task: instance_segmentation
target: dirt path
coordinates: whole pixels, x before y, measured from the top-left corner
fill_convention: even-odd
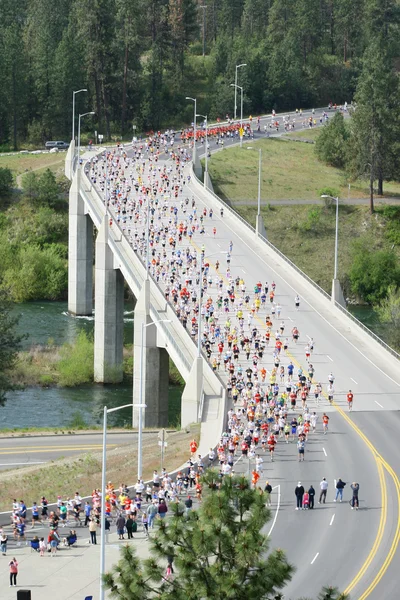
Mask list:
[[[22,177],[27,173],[45,169],[49,167],[57,165],[61,165],[64,161],[62,159],[58,159],[58,160],[51,163],[49,163],[45,165],[41,165],[34,168],[29,169],[23,173],[17,175],[16,180],[16,188],[20,190],[22,189]]]

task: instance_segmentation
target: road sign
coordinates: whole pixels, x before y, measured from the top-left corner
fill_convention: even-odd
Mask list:
[[[135,130],[137,129],[137,126],[136,125],[132,125],[132,129]]]
[[[168,437],[168,433],[165,429],[161,429],[158,434],[158,439],[162,440],[166,440]]]
[[[158,441],[158,445],[161,447],[163,447],[163,443],[165,448],[166,447],[168,446],[168,443],[166,442]]]
[[[98,134],[98,138],[101,144],[102,140],[103,142],[104,135],[102,134]]]

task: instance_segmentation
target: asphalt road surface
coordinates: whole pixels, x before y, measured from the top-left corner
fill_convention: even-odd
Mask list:
[[[91,452],[101,452],[102,446],[102,432],[92,434],[58,435],[42,436],[8,437],[0,438],[0,470],[4,470],[45,463],[54,460],[70,456],[72,457]],[[112,449],[124,444],[136,443],[137,437],[136,432],[118,433],[107,432],[107,448]]]

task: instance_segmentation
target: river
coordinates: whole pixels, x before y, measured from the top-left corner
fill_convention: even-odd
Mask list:
[[[75,419],[89,427],[102,424],[103,406],[111,407],[132,402],[132,385],[107,385],[95,384],[70,388],[53,387],[49,388],[32,387],[8,393],[6,405],[0,408],[0,428],[51,427],[68,428]],[[73,317],[67,313],[67,302],[30,302],[17,305],[14,312],[20,315],[18,333],[28,334],[22,345],[24,350],[29,349],[32,345],[52,343],[58,345],[68,342],[73,342],[79,331],[84,330],[89,333],[93,331],[94,317]],[[169,386],[169,426],[175,426],[179,417],[182,390],[180,386]],[[126,301],[124,312],[124,343],[133,343],[133,304]],[[131,408],[109,414],[109,425],[120,426],[128,425],[132,422]]]

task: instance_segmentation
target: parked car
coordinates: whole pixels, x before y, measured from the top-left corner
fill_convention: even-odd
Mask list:
[[[59,149],[68,149],[69,147],[69,143],[62,141],[47,141],[45,144],[46,149],[56,148]]]

